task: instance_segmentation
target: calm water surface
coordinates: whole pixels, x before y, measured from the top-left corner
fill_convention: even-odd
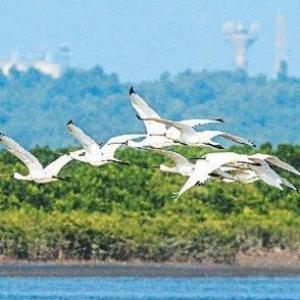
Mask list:
[[[209,299],[245,299],[249,300],[268,299],[277,300],[300,299],[300,277],[296,278],[221,278],[138,278],[130,277],[110,278],[88,277],[80,278],[30,277],[26,278],[16,277],[6,277],[0,278],[0,299],[18,300],[29,299],[39,300],[40,299],[70,299],[74,300],[95,299]]]

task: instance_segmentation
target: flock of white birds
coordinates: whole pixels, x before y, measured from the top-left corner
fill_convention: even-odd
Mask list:
[[[170,167],[163,164],[158,167],[163,172],[177,173],[189,177],[179,192],[175,194],[176,200],[185,192],[194,186],[201,185],[209,179],[216,177],[226,183],[236,182],[249,183],[261,180],[270,185],[282,190],[284,186],[297,191],[295,186],[272,169],[275,166],[300,176],[300,172],[294,167],[274,156],[266,154],[257,153],[253,155],[238,154],[231,152],[219,152],[207,154],[198,158],[195,163],[190,162],[187,158],[178,153],[161,148],[177,145],[185,145],[197,147],[210,147],[220,149],[225,149],[222,145],[213,140],[216,137],[221,137],[240,144],[255,146],[251,141],[222,131],[208,130],[197,131],[193,128],[215,123],[223,123],[223,119],[192,119],[177,121],[161,118],[159,114],[141,97],[130,87],[129,96],[132,106],[136,110],[138,118],[145,123],[146,133],[123,135],[110,138],[104,145],[98,143],[81,129],[76,126],[72,120],[67,123],[67,130],[81,143],[83,149],[64,154],[44,168],[36,157],[27,151],[11,138],[0,133],[0,141],[3,146],[25,164],[29,171],[26,176],[16,172],[12,175],[15,179],[20,180],[33,181],[39,183],[47,183],[65,179],[58,175],[61,169],[72,160],[77,160],[95,166],[101,166],[109,163],[130,164],[120,160],[115,157],[116,150],[123,145],[134,148],[150,150],[160,154],[174,161],[175,165]]]

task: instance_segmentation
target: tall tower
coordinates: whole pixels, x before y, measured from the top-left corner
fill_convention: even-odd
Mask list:
[[[287,43],[286,36],[286,26],[284,17],[281,15],[277,15],[276,20],[276,26],[275,47],[275,75],[280,76],[282,76],[286,77],[287,75],[288,68],[286,52],[286,47]]]
[[[241,22],[235,23],[228,21],[223,26],[223,32],[227,40],[233,44],[235,48],[235,66],[237,70],[242,70],[247,71],[247,64],[246,51],[256,40],[256,35],[259,25],[257,22],[252,23],[249,29],[244,28]]]

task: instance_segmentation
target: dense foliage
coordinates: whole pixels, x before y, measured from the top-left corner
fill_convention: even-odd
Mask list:
[[[270,249],[274,248],[300,250],[300,195],[292,191],[279,191],[260,182],[246,185],[238,183],[224,184],[215,179],[200,187],[191,190],[185,194],[175,203],[170,194],[177,191],[186,179],[182,176],[163,173],[153,166],[165,161],[162,157],[147,151],[127,149],[119,150],[118,156],[125,161],[132,162],[129,166],[111,164],[101,167],[93,167],[83,163],[73,161],[63,169],[61,176],[70,177],[70,181],[60,181],[46,185],[17,181],[5,176],[11,174],[15,171],[26,172],[25,167],[10,154],[4,151],[0,152],[0,170],[2,177],[0,183],[0,254],[9,258],[34,260],[67,259],[128,260],[135,259],[160,261],[169,260],[183,261],[211,259],[216,262],[233,261],[237,253],[259,249]],[[280,145],[274,150],[270,144],[263,144],[258,151],[272,153],[300,169],[300,145]],[[45,165],[59,155],[48,148],[35,148],[33,151]],[[204,154],[207,149],[201,149],[179,147],[175,149],[189,158]],[[290,181],[300,188],[300,178],[283,173]],[[236,147],[237,152],[253,152],[253,149]],[[63,149],[56,152],[64,152],[69,149]]]
[[[65,126],[66,122],[72,119],[94,137],[103,140],[110,136],[122,133],[139,133],[144,131],[142,124],[136,118],[127,96],[130,83],[120,83],[116,74],[106,75],[99,66],[89,70],[68,70],[58,79],[51,78],[32,69],[24,73],[15,71],[8,77],[0,74],[0,121],[1,131],[13,137],[24,145],[33,147],[37,145],[55,147],[69,146],[74,142],[67,132]],[[137,91],[148,99],[151,104],[164,116],[174,119],[200,117],[223,117],[227,124],[213,127],[225,129],[253,140],[257,143],[269,141],[275,144],[280,143],[289,143],[296,144],[300,142],[298,130],[300,126],[299,110],[300,96],[300,80],[296,78],[281,78],[274,80],[267,79],[263,76],[251,77],[244,73],[223,71],[213,72],[204,71],[199,73],[186,71],[172,77],[167,73],[162,74],[159,80],[134,84]]]

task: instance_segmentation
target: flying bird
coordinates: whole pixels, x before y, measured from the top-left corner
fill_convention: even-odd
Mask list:
[[[8,151],[14,155],[25,164],[29,171],[28,175],[23,175],[17,172],[13,173],[13,177],[18,180],[31,181],[44,184],[45,183],[53,182],[59,180],[64,180],[67,178],[59,177],[58,174],[62,168],[72,160],[72,157],[66,154],[60,157],[54,161],[44,168],[43,167],[37,158],[27,151],[15,141],[11,138],[4,135],[5,134],[0,134],[0,142]]]
[[[233,175],[230,175],[234,178],[230,179],[225,179],[222,181],[229,183],[233,182],[252,183],[257,181],[260,180],[260,179],[254,171],[250,169],[247,165],[243,166],[240,165],[242,164],[231,164],[231,166],[222,166],[220,169],[225,172]]]
[[[283,185],[293,190],[297,191],[296,187],[286,179],[281,176],[269,166],[272,165],[300,176],[300,172],[292,166],[285,162],[279,159],[278,157],[270,155],[257,153],[249,156],[249,159],[255,162],[259,163],[255,165],[249,165],[249,168],[254,171],[261,180],[270,185],[276,187],[281,190],[283,190]]]
[[[75,124],[72,120],[67,123],[67,127],[69,131],[82,145],[83,149],[76,151],[70,153],[70,156],[76,160],[83,162],[88,163],[94,166],[99,166],[104,165],[111,162],[122,164],[129,164],[116,158],[115,157],[115,153],[119,147],[128,141],[133,139],[137,139],[146,136],[143,134],[139,134],[123,135],[114,137],[108,140],[103,146],[97,142],[89,136],[81,129],[75,125]]]
[[[160,154],[173,161],[175,164],[174,166],[170,167],[164,164],[159,165],[159,167],[160,171],[180,174],[184,176],[190,176],[194,169],[195,165],[188,160],[187,158],[180,154],[176,152],[161,149],[157,149],[145,148],[153,152],[159,153]]]
[[[225,171],[232,173],[235,180],[240,182],[247,183],[252,183],[256,181],[261,180],[267,184],[275,187],[282,190],[284,186],[296,191],[296,187],[286,179],[281,176],[270,167],[275,166],[282,169],[290,172],[299,176],[300,173],[297,169],[275,156],[266,154],[256,153],[247,157],[256,164],[250,164],[238,162],[239,163],[233,162],[221,168]]]
[[[190,175],[188,179],[179,192],[174,194],[177,200],[181,195],[194,186],[200,185],[206,182],[210,178],[211,178],[213,173],[217,170],[224,165],[235,162],[251,164],[255,165],[256,163],[252,161],[245,155],[235,153],[231,152],[221,152],[217,153],[213,153],[207,154],[199,159],[196,163],[193,171]]]
[[[162,135],[164,136],[174,141],[174,142],[178,142],[185,145],[194,146],[209,146],[215,148],[225,149],[223,146],[212,140],[216,137],[222,137],[228,140],[230,140],[236,143],[248,145],[255,146],[253,142],[243,138],[226,132],[213,130],[197,131],[191,126],[188,124],[176,121],[166,119],[158,118],[149,118],[143,119],[141,120],[148,121],[153,121],[159,123],[164,124],[170,127],[174,127],[179,130],[179,134],[174,131],[168,131]]]
[[[185,157],[179,153],[167,150],[159,149],[153,149],[149,148],[152,152],[156,152],[168,158],[174,162],[175,166],[170,167],[166,165],[163,164],[159,165],[159,169],[163,172],[167,172],[180,174],[180,175],[189,177],[191,175],[195,168],[195,164],[191,162]],[[225,181],[227,180],[236,181],[233,176],[232,176],[226,172],[221,168],[218,168],[209,175],[212,177],[216,177],[221,179]]]
[[[296,175],[300,176],[300,172],[294,167],[287,163],[281,160],[277,157],[272,155],[259,153],[255,153],[257,154],[250,155],[249,158],[255,161],[256,160],[262,160],[266,161],[269,165],[272,165],[278,167],[282,169],[290,172]]]
[[[179,130],[175,127],[169,126],[171,127],[167,128],[166,124],[157,122],[150,118],[161,119],[160,115],[151,107],[147,103],[147,102],[134,91],[132,86],[129,91],[129,96],[131,103],[133,107],[137,113],[137,117],[143,121],[146,128],[147,135],[145,139],[137,143],[130,141],[128,142],[128,146],[133,147],[144,147],[161,148],[178,144],[178,142],[174,141],[174,136],[179,136],[180,134]],[[221,119],[189,119],[187,120],[178,121],[178,123],[185,124],[188,126],[194,127],[207,124],[216,123],[221,123],[225,122]],[[171,135],[171,139],[167,136]]]

